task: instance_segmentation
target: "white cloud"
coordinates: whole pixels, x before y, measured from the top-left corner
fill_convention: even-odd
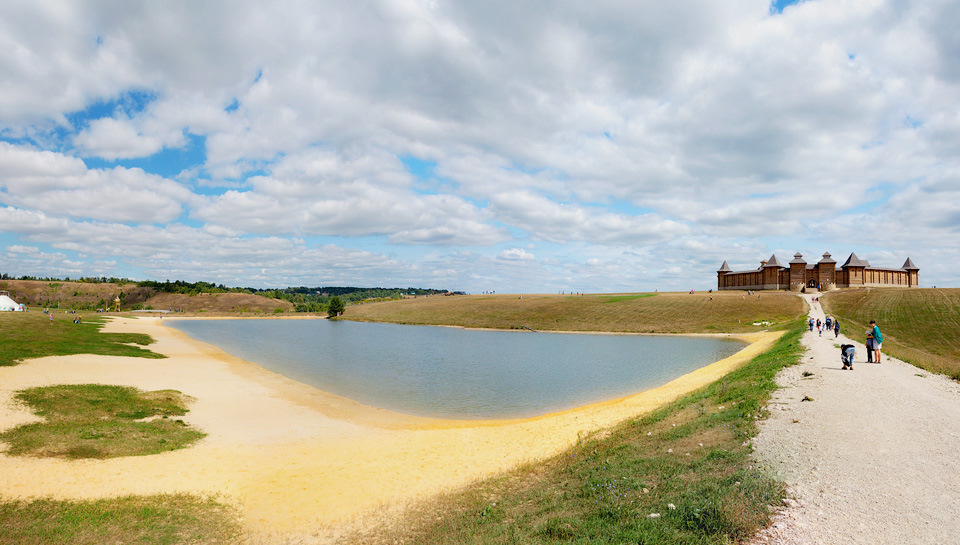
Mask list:
[[[163,143],[159,138],[141,135],[129,120],[104,118],[92,121],[89,127],[80,132],[72,141],[85,155],[91,155],[108,159],[128,159],[132,157],[147,157],[163,149]]]
[[[535,255],[526,251],[526,250],[519,248],[512,248],[503,251],[498,255],[498,259],[513,261],[535,260]]]
[[[180,215],[184,204],[194,199],[194,194],[179,183],[136,169],[121,168],[88,170],[82,161],[56,153],[15,146],[0,141],[0,202],[53,214],[63,214],[72,217],[124,222],[166,222],[174,220]]]
[[[109,118],[103,118],[92,121],[89,127],[80,132],[74,139],[74,144],[86,155],[101,157],[111,160],[125,158],[144,157],[152,155],[162,149],[164,145],[163,141],[156,137],[144,136],[131,124],[130,120],[124,120]]]
[[[295,264],[324,272],[323,255],[365,264],[355,273],[410,275],[463,284],[589,290],[587,284],[620,289],[649,282],[687,288],[677,270],[710,277],[726,255],[751,264],[776,248],[848,245],[898,256],[914,248],[947,279],[959,217],[955,206],[960,138],[960,44],[952,25],[960,9],[955,2],[803,2],[771,17],[767,1],[739,0],[717,4],[692,0],[654,4],[381,2],[377,3],[233,3],[230,9],[186,3],[76,6],[51,2],[5,7],[0,23],[0,67],[7,80],[0,99],[0,199],[7,218],[20,218],[4,240],[11,246],[47,245],[75,252],[93,249],[63,226],[86,234],[144,270],[212,271],[253,282],[296,278]],[[191,134],[206,144],[203,163],[184,165],[176,181],[133,168],[159,151],[183,150]],[[348,240],[357,248],[314,247],[294,237]],[[431,173],[422,180],[403,165],[407,156],[430,162]],[[116,168],[91,169],[73,155],[117,161]],[[122,97],[141,92],[152,98],[139,108],[126,107]],[[280,272],[252,273],[259,254]],[[406,257],[381,270],[370,264],[398,253]],[[184,252],[201,239],[210,255]]]
[[[271,167],[271,174],[250,179],[251,190],[243,191],[231,190],[209,199],[192,214],[206,222],[236,230],[261,233],[339,236],[385,236],[394,242],[406,244],[465,245],[489,245],[505,240],[506,233],[488,224],[486,214],[470,202],[456,196],[421,194],[412,189],[413,179],[396,158],[382,153],[348,157],[332,152],[321,151],[284,158]]]

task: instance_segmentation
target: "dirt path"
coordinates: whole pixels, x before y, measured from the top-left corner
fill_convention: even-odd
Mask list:
[[[819,336],[815,330],[804,335],[803,342],[808,349],[800,365],[785,369],[778,378],[780,386],[770,405],[771,418],[762,423],[760,435],[754,441],[757,459],[790,486],[790,507],[753,543],[800,544],[849,544],[960,543],[960,385],[945,377],[932,374],[884,355],[880,365],[867,363],[863,342],[852,342],[843,333],[835,340],[833,332]],[[838,344],[853,343],[858,348],[853,371],[841,370]],[[813,319],[825,317],[821,306],[806,295]],[[863,340],[863,331],[847,331],[854,339]],[[807,395],[812,401],[801,401]]]

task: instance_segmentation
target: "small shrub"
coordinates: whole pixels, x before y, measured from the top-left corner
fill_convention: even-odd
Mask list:
[[[339,297],[335,296],[329,301],[327,312],[329,317],[336,317],[342,314],[345,308],[343,301]]]

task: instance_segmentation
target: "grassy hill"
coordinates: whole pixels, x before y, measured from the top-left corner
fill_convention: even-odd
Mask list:
[[[826,312],[839,318],[845,334],[855,339],[862,341],[870,320],[876,320],[884,336],[883,351],[932,372],[946,374],[960,381],[960,289],[930,289],[870,288],[868,289],[842,290],[823,295],[821,301]]]
[[[121,300],[121,310],[149,309],[181,311],[187,313],[238,313],[249,312],[271,314],[278,312],[291,312],[294,308],[293,303],[253,294],[241,293],[203,293],[196,295],[158,292],[155,288],[139,286],[133,283],[124,284],[57,281],[13,280],[1,280],[0,291],[8,291],[14,300],[33,308],[50,308],[71,309],[91,311],[100,308],[113,308],[113,300],[119,296]]]
[[[753,332],[763,329],[781,329],[805,313],[805,304],[792,292],[766,292],[751,297],[740,291],[712,292],[676,293],[571,296],[563,295],[506,295],[440,296],[349,306],[344,314],[344,319],[427,325],[453,325],[467,327],[509,329],[527,328],[546,331],[595,331],[655,333]]]

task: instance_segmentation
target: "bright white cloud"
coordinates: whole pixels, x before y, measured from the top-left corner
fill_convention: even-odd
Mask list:
[[[194,199],[194,195],[180,184],[140,170],[120,167],[104,170],[88,170],[82,161],[56,153],[17,147],[0,141],[0,203],[33,209],[55,215],[60,214],[76,218],[88,218],[108,221],[158,223],[175,220],[180,214],[184,204]]]
[[[517,261],[534,260],[535,258],[534,254],[530,253],[523,249],[519,248],[512,248],[503,251],[498,255],[498,259],[513,261]]]

